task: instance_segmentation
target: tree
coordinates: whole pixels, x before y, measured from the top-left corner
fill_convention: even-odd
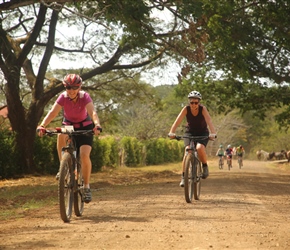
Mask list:
[[[290,91],[289,87],[290,77],[290,37],[289,18],[290,7],[289,2],[283,0],[269,1],[265,0],[257,1],[204,1],[204,14],[207,19],[205,29],[209,36],[206,48],[206,58],[200,68],[193,66],[187,71],[191,73],[179,87],[178,93],[183,96],[189,89],[196,88],[205,94],[206,99],[222,113],[233,108],[238,108],[244,113],[251,110],[253,114],[263,119],[267,116],[267,113],[282,106],[288,106],[290,101]],[[277,121],[284,126],[289,126],[289,108],[276,116]]]
[[[13,129],[17,134],[17,148],[23,150],[21,161],[26,172],[33,171],[33,154],[31,150],[34,139],[36,126],[43,113],[45,105],[62,90],[61,75],[48,75],[50,61],[53,56],[83,63],[86,67],[74,71],[81,74],[84,80],[113,71],[126,71],[125,76],[174,61],[180,65],[181,71],[179,77],[181,83],[177,91],[183,96],[196,87],[202,90],[210,108],[225,112],[230,108],[236,107],[245,112],[249,110],[257,110],[256,114],[263,118],[268,109],[289,104],[290,97],[288,85],[289,81],[289,3],[283,0],[270,1],[264,0],[250,2],[246,1],[179,0],[173,1],[154,0],[142,1],[120,0],[90,1],[40,1],[39,5],[32,0],[12,0],[0,4],[1,15],[0,32],[0,67],[5,78],[5,95],[9,112],[9,119]],[[287,121],[290,110],[282,109],[283,113],[277,114],[280,122]],[[167,20],[158,18],[155,12],[166,13]],[[25,106],[22,97],[29,101]],[[196,85],[192,85],[193,80]]]
[[[178,13],[186,15],[190,13],[200,15],[200,9],[189,3],[185,9],[183,3],[179,1],[168,3],[156,1],[80,1],[59,1],[58,3],[50,1],[41,1],[39,5],[32,1],[13,1],[0,3],[1,16],[0,31],[0,67],[5,78],[4,91],[9,112],[9,118],[12,128],[16,133],[16,145],[21,154],[20,163],[26,173],[35,171],[33,160],[33,144],[35,136],[35,130],[40,119],[43,115],[46,104],[59,93],[63,90],[62,81],[63,75],[49,75],[49,66],[52,56],[65,57],[71,60],[83,61],[87,65],[93,66],[73,71],[80,74],[84,81],[88,80],[94,76],[104,74],[113,70],[123,71],[132,69],[131,74],[136,74],[136,70],[148,65],[156,66],[166,60],[166,55],[187,57],[191,61],[200,60],[202,43],[190,44],[190,50],[186,43],[190,39],[201,40],[196,35],[202,36],[202,32],[197,31],[202,22],[202,18],[197,26],[193,20],[183,20],[182,16],[178,17]],[[166,8],[177,17],[161,27],[160,20],[149,15],[154,9],[162,11]],[[68,29],[75,27],[69,35],[63,34],[62,40],[58,35],[64,27]],[[94,86],[96,90],[106,83]],[[22,102],[25,97],[26,103]]]

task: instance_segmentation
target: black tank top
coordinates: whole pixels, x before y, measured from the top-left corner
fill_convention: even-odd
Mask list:
[[[195,117],[191,112],[190,106],[186,106],[187,112],[186,116],[187,120],[186,132],[188,132],[192,134],[197,136],[200,135],[206,135],[210,132],[209,131],[207,127],[207,124],[204,117],[202,113],[203,107],[202,105],[199,105],[199,108],[198,113]]]

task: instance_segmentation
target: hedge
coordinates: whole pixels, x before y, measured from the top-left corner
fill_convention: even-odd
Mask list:
[[[99,137],[94,137],[93,146],[91,154],[92,168],[92,172],[99,172],[103,166],[117,168],[115,167],[123,166],[132,167],[148,165],[156,165],[173,162],[182,161],[183,151],[183,143],[173,140],[162,138],[151,139],[146,141],[141,141],[134,137],[128,137],[126,136],[119,138],[112,136]],[[36,167],[36,171],[41,174],[56,174],[59,167],[59,163],[56,145],[56,137],[36,137],[34,147],[34,162]],[[14,177],[23,174],[21,166],[17,166],[18,155],[13,146],[15,136],[6,132],[0,131],[0,138],[1,142],[0,147],[1,156],[0,161],[0,179]]]

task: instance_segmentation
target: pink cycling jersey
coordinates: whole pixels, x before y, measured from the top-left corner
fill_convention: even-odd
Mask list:
[[[66,92],[64,92],[57,98],[56,103],[63,107],[64,113],[64,118],[73,123],[78,123],[83,121],[87,118],[88,114],[87,115],[86,105],[91,102],[92,102],[92,100],[89,94],[83,91],[79,91],[78,96],[76,103],[73,102],[68,96]]]

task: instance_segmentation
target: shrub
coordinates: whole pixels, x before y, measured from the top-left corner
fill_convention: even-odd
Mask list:
[[[182,161],[183,151],[183,143],[175,140],[163,139],[165,138],[152,139],[141,142],[134,137],[123,137],[120,141],[113,136],[108,136],[101,139],[94,137],[93,146],[91,154],[92,168],[93,173],[101,170],[103,166],[115,167],[119,166],[123,163],[129,167],[149,165],[155,165],[172,162]],[[34,147],[34,160],[37,172],[44,174],[53,174],[57,173],[59,166],[59,161],[56,146],[57,137],[53,136],[54,137],[36,137]],[[18,154],[14,148],[14,142],[15,136],[13,133],[0,131],[0,138],[1,142],[0,147],[1,156],[0,161],[0,178],[11,178],[19,175],[22,171],[18,165]]]
[[[125,160],[124,161],[125,165],[130,167],[139,165],[141,162],[142,156],[141,158],[143,145],[134,137],[124,137],[121,139],[120,146],[123,148],[125,156]]]
[[[15,148],[14,142],[15,138],[15,134],[10,131],[8,131],[0,130],[0,142],[1,140],[0,147],[1,156],[0,159],[0,179],[9,178],[19,175],[19,173],[23,173],[22,172],[18,164],[19,155]]]
[[[35,138],[34,149],[34,161],[36,165],[36,168],[37,172],[47,174],[55,174],[58,172],[59,168],[59,159],[57,149],[56,140],[57,142],[57,137],[55,136],[50,137],[48,136],[41,137],[43,138],[37,137]]]

